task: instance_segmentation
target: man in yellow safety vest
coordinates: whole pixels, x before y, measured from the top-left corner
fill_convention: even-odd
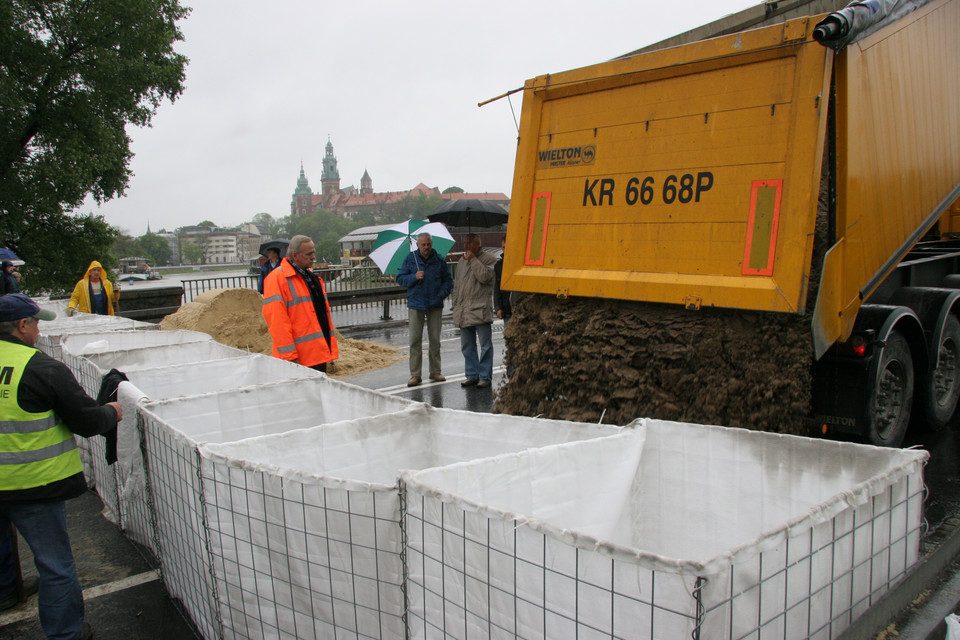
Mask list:
[[[0,531],[8,531],[11,522],[27,542],[33,552],[39,577],[39,616],[42,629],[47,637],[75,640],[91,637],[90,626],[85,623],[83,598],[67,530],[65,501],[83,494],[87,488],[73,434],[89,437],[114,429],[122,416],[121,404],[112,402],[102,406],[86,394],[66,366],[36,349],[40,320],[52,320],[56,314],[42,309],[30,298],[20,293],[0,297]],[[0,590],[13,584],[9,571],[15,571],[11,558],[0,558]]]

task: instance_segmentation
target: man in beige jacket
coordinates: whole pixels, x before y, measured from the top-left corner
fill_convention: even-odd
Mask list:
[[[490,387],[492,383],[493,362],[492,325],[493,319],[492,298],[495,258],[492,254],[482,249],[479,237],[475,234],[468,234],[465,239],[466,252],[458,263],[453,291],[451,295],[454,325],[460,328],[461,350],[464,357],[466,379],[460,384],[464,386]],[[477,344],[479,338],[479,357]]]

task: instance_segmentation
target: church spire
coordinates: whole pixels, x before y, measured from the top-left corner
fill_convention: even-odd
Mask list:
[[[309,186],[307,178],[306,178],[302,162],[299,176],[294,194],[294,196],[301,195],[311,195],[312,193]]]
[[[328,140],[325,151],[325,155],[322,162],[323,170],[321,177],[322,191],[322,195],[327,198],[337,194],[340,190],[340,178],[337,166],[337,161],[334,152],[333,146],[328,135]]]
[[[291,203],[291,214],[296,215],[304,215],[310,212],[311,208],[311,201],[313,195],[304,172],[303,164],[301,161],[301,167],[297,185],[294,192]]]

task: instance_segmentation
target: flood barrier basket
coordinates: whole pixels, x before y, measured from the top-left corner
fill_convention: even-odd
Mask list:
[[[918,559],[923,495],[922,469],[927,453],[699,425],[647,421],[639,432],[404,474],[408,612],[410,637],[614,638],[618,639],[697,638],[705,640],[835,638],[903,577]]]

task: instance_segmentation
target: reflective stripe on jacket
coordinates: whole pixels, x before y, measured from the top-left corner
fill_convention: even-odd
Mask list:
[[[81,461],[72,432],[60,423],[52,410],[36,413],[22,411],[17,400],[17,392],[26,365],[38,351],[33,348],[0,340],[0,491],[10,491],[43,486],[69,477],[82,471]]]
[[[271,271],[264,280],[264,294],[263,311],[273,342],[272,356],[286,360],[295,360],[300,364],[308,367],[338,359],[339,353],[328,301],[325,308],[330,329],[330,344],[328,345],[317,317],[315,308],[307,285],[289,262],[289,258],[284,258],[278,267]],[[323,280],[319,279],[322,287],[326,296]]]

